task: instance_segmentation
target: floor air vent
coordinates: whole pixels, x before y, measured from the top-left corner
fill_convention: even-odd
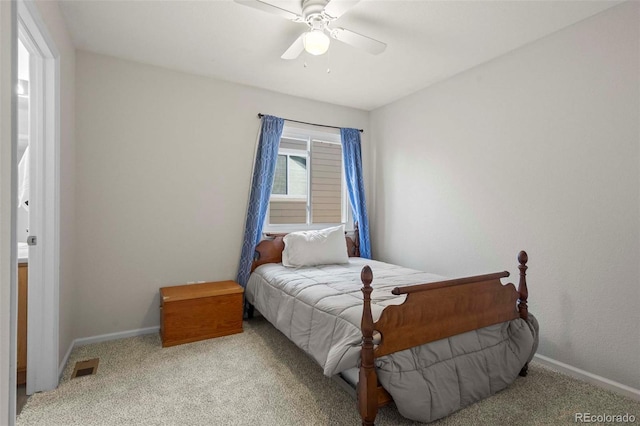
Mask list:
[[[72,375],[71,378],[75,378],[90,375],[94,375],[97,371],[98,364],[99,362],[99,358],[95,358],[88,360],[77,362]]]

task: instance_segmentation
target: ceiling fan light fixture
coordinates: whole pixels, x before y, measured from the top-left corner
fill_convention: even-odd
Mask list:
[[[310,31],[305,33],[303,37],[303,41],[304,49],[309,53],[313,55],[321,55],[327,52],[330,44],[330,39],[322,30],[314,29]]]

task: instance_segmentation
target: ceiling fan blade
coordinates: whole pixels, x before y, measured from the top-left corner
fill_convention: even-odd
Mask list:
[[[357,4],[361,0],[332,0],[325,6],[324,10],[325,14],[332,18],[337,19],[350,9]]]
[[[387,44],[343,28],[335,28],[331,30],[331,36],[336,39],[357,48],[362,49],[372,54],[381,54],[386,48]]]
[[[301,16],[287,10],[259,0],[233,0],[237,3],[280,16],[286,19],[298,22],[298,21],[303,20]]]
[[[304,49],[303,37],[304,33],[297,38],[283,54],[280,58],[290,60],[295,59],[301,54]]]

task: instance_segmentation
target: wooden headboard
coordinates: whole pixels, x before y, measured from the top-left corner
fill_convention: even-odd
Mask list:
[[[278,263],[282,262],[282,254],[285,245],[283,239],[286,233],[274,234],[267,233],[267,239],[261,241],[256,247],[251,268],[251,272],[254,272],[255,268],[263,264],[270,263]],[[354,228],[354,232],[352,236],[345,234],[348,257],[360,257],[359,242],[359,231],[356,223]]]

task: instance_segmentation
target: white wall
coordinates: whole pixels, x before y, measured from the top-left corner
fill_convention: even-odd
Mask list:
[[[59,317],[59,358],[61,362],[69,346],[75,337],[73,328],[75,320],[73,316],[75,287],[75,190],[75,48],[68,33],[57,2],[45,1],[36,1],[39,13],[59,53],[60,73],[60,144],[59,148],[60,164],[60,242]]]
[[[635,388],[640,388],[639,277],[640,236],[639,169],[640,65],[639,4],[629,2],[371,113],[373,192],[371,216],[374,255],[379,258],[453,277],[509,269],[517,283],[516,253],[523,248],[529,252],[530,311],[541,321],[540,354]]]
[[[200,280],[235,279],[240,253],[255,145],[260,123],[258,112],[294,119],[343,126],[368,128],[367,112],[302,99],[86,52],[78,51],[76,74],[77,189],[76,198],[77,247],[76,338],[160,325],[158,288]]]

